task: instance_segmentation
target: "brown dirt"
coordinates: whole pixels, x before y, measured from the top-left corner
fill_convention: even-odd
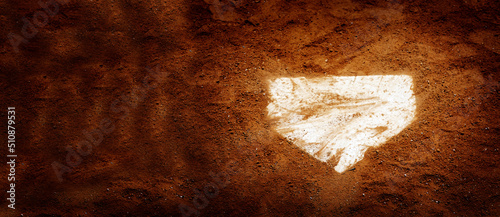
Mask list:
[[[381,1],[373,0],[318,1],[292,0],[228,1],[208,0],[204,1],[158,0],[73,1],[61,6],[57,14],[15,53],[7,37],[10,32],[21,34],[23,16],[31,19],[41,8],[36,1],[0,1],[1,44],[0,51],[1,120],[6,120],[6,107],[15,105],[17,114],[17,167],[16,210],[8,209],[6,199],[1,203],[0,216],[181,216],[181,208],[207,216],[500,216],[500,172],[499,168],[500,112],[500,55],[499,24],[500,4],[496,1]],[[336,173],[331,165],[317,161],[276,133],[266,115],[268,79],[282,76],[369,75],[375,74],[407,74],[413,76],[417,105],[417,117],[409,127],[381,147],[371,148],[353,170],[340,174]],[[80,163],[70,158],[75,167],[59,181],[52,167],[54,161],[68,166],[66,146],[73,150],[86,138],[84,131],[96,130],[104,119],[114,126]],[[217,192],[209,188],[207,201],[203,201],[196,192],[210,185],[212,173],[227,174],[230,179],[224,188],[219,182]],[[151,81],[157,87],[144,88],[142,82],[149,73],[146,67],[160,68]],[[8,191],[7,179],[1,178],[0,187]],[[7,177],[8,167],[1,167],[0,174]],[[1,126],[3,139],[6,135],[6,121]]]

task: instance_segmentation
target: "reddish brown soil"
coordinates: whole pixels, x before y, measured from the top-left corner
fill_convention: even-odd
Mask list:
[[[347,0],[343,1],[269,0],[233,2],[161,0],[70,1],[31,39],[21,45],[17,54],[6,37],[10,32],[21,34],[23,16],[31,19],[41,8],[36,1],[0,1],[1,44],[0,51],[0,100],[2,138],[6,138],[6,107],[15,105],[17,114],[17,164],[16,210],[10,210],[4,198],[0,208],[0,216],[181,216],[181,208],[205,216],[500,216],[500,144],[500,72],[500,4],[496,1],[393,1]],[[276,133],[267,117],[267,80],[282,76],[367,75],[375,74],[407,74],[413,76],[417,105],[417,115],[413,124],[382,146],[369,149],[364,159],[352,170],[339,175],[331,165],[317,161]],[[59,181],[52,167],[54,161],[68,166],[66,147],[77,148],[78,143],[86,138],[84,132],[97,129],[102,120],[110,120],[114,127],[88,155]],[[219,192],[207,201],[200,200],[195,192],[212,182],[211,173],[227,173],[230,180],[224,188],[219,184]],[[142,80],[149,74],[145,67],[157,65],[160,71],[152,81],[157,87],[142,88]],[[8,167],[1,167],[0,189],[8,190]],[[119,108],[112,105],[114,100],[122,100]]]

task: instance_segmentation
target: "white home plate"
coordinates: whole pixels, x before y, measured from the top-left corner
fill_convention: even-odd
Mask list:
[[[412,77],[404,75],[379,75],[375,76],[335,76],[307,79],[303,77],[295,78],[280,78],[270,81],[271,102],[268,106],[268,114],[271,119],[275,120],[277,132],[292,141],[296,145],[320,161],[326,162],[334,157],[338,164],[334,167],[337,172],[344,172],[363,158],[368,147],[377,146],[383,143],[400,132],[411,123],[415,115],[416,101],[412,89]]]

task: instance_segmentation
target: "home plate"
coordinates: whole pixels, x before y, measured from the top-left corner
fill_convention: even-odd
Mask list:
[[[366,150],[370,147],[378,146],[399,133],[413,121],[415,115],[416,101],[412,89],[413,84],[412,77],[405,75],[377,75],[375,76],[333,76],[307,79],[303,77],[291,78],[279,78],[270,81],[270,97],[271,101],[267,108],[269,117],[274,121],[276,131],[291,141],[303,150],[320,161],[326,162],[332,159],[332,163],[337,163],[335,170],[341,174],[363,158]]]

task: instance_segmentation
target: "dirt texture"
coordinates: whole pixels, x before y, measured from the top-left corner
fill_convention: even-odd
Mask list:
[[[0,216],[381,216],[500,216],[500,37],[500,3],[496,1],[461,0],[405,1],[358,0],[323,1],[319,0],[169,0],[123,0],[57,1],[58,11],[44,20],[40,12],[47,13],[37,1],[2,0],[0,4],[0,121],[1,137],[7,140],[7,107],[16,106],[16,210],[10,209],[6,198],[1,201]],[[337,173],[331,164],[318,161],[276,132],[267,114],[269,80],[281,77],[316,77],[342,75],[401,75],[412,75],[417,103],[416,116],[412,124],[381,146],[368,149],[363,160],[344,173]],[[9,166],[1,166],[0,190],[8,191]],[[27,32],[25,20],[38,25],[35,32]],[[26,39],[13,47],[13,33]],[[2,142],[3,158],[8,154],[6,142]]]

